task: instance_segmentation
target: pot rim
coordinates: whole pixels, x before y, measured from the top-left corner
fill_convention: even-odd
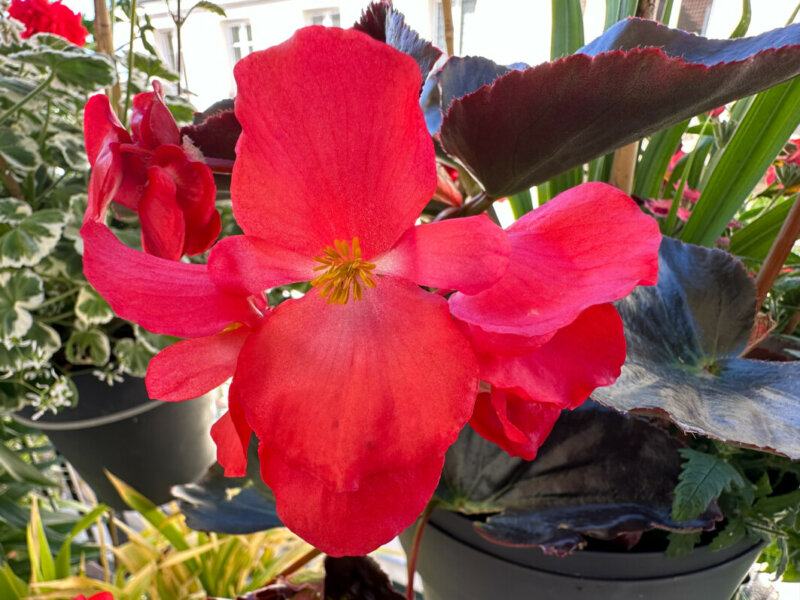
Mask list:
[[[162,400],[149,400],[146,402],[138,405],[118,412],[96,417],[67,422],[55,422],[49,423],[45,421],[28,419],[16,413],[12,413],[12,418],[23,425],[45,431],[68,431],[94,428],[110,424],[142,414],[164,404]]]

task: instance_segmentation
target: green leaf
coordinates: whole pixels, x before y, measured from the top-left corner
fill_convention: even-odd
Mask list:
[[[88,325],[96,325],[105,324],[111,321],[115,316],[113,311],[107,301],[103,298],[92,288],[88,286],[84,286],[79,290],[75,306],[75,314],[82,322]]]
[[[124,338],[116,342],[114,346],[114,354],[122,367],[124,372],[137,377],[143,377],[146,375],[149,362],[155,354],[142,344],[136,342],[130,338]]]
[[[583,19],[580,0],[552,0],[552,16],[551,61],[572,54],[584,45],[584,36]]]
[[[657,133],[649,138],[647,146],[642,152],[641,159],[636,166],[634,182],[634,194],[648,198],[657,198],[662,197],[661,191],[664,183],[664,177],[671,158],[676,151],[689,121],[685,121],[672,127]],[[667,189],[668,194],[672,191]]]
[[[168,69],[158,57],[140,53],[134,52],[134,68],[146,75],[147,79],[151,79],[155,78],[168,81],[179,81],[178,75],[172,71]]]
[[[214,13],[218,15],[223,17],[227,17],[225,10],[221,7],[214,3],[207,0],[200,0],[189,10],[199,9]]]
[[[72,529],[69,534],[63,542],[57,554],[55,561],[55,566],[56,578],[64,578],[69,577],[70,573],[71,555],[71,542],[77,535],[93,525],[97,519],[98,519],[109,510],[107,506],[100,504],[84,515]]]
[[[765,259],[793,204],[797,199],[797,195],[778,204],[762,215],[736,232],[731,236],[730,251],[734,254],[743,258],[752,259],[761,261]]]
[[[684,241],[706,246],[712,246],[764,174],[800,122],[800,78],[796,78],[759,94],[752,103],[725,147],[715,155],[714,159],[707,169],[710,174],[701,189],[701,196],[681,234]]]
[[[89,165],[84,146],[83,136],[70,132],[63,131],[55,134],[47,139],[47,149],[50,154],[54,155],[58,158],[50,162],[55,162],[61,166],[74,171],[84,171],[88,169]]]
[[[508,199],[514,218],[518,219],[523,215],[533,210],[532,196],[530,190],[526,190],[517,194],[512,195]]]
[[[5,563],[0,566],[0,597],[9,600],[22,600],[28,596],[29,592],[27,583],[15,574],[8,563]]]
[[[22,269],[15,271],[0,271],[0,339],[6,343],[22,337],[30,330],[33,320],[29,310],[36,308],[44,301],[43,283],[40,277],[28,269]]]
[[[54,249],[61,236],[62,231],[66,222],[66,216],[62,211],[55,209],[45,209],[33,213],[19,221],[12,229],[0,236],[0,267],[7,268],[15,268],[36,265]]]
[[[31,503],[30,520],[27,529],[27,537],[29,557],[31,562],[32,577],[34,582],[51,581],[55,578],[55,566],[53,558],[42,523],[36,499],[34,498]]]
[[[175,119],[179,123],[192,123],[196,109],[193,104],[184,98],[177,96],[167,95],[165,98],[165,103]]]
[[[752,13],[750,0],[742,0],[742,15],[740,20],[733,32],[731,33],[730,38],[732,39],[746,36],[751,20]]]
[[[670,532],[668,536],[669,542],[664,554],[669,557],[677,557],[684,556],[693,550],[696,545],[700,542],[701,532],[692,532],[686,533],[674,532]]]
[[[0,154],[4,158],[11,168],[26,171],[34,169],[40,164],[41,160],[36,141],[13,126],[0,126]]]
[[[0,223],[5,223],[13,225],[17,224],[30,215],[32,211],[30,206],[26,202],[11,198],[2,198],[0,201]]]
[[[709,545],[709,549],[713,551],[721,550],[735,543],[746,536],[747,530],[743,521],[737,519],[731,521],[717,534]]]
[[[689,449],[681,449],[680,453],[685,458],[679,478],[680,482],[676,488],[672,511],[673,518],[678,521],[693,519],[706,510],[711,502],[717,498],[724,490],[731,491],[735,488],[744,488],[747,484],[739,472],[726,462],[718,457]]]
[[[10,58],[29,64],[51,69],[54,73],[56,78],[68,86],[73,86],[83,90],[92,91],[112,85],[116,80],[114,65],[112,59],[103,53],[94,53],[74,45],[59,36],[44,34],[39,34],[33,37],[39,45],[10,54]]]
[[[189,550],[191,546],[184,537],[179,527],[174,524],[158,507],[127,484],[112,474],[106,471],[107,476],[124,502],[132,509],[136,511],[163,535],[172,545],[176,550],[181,551]],[[185,563],[191,572],[196,573],[200,570],[200,566],[195,559],[189,559]]]
[[[68,361],[73,364],[85,364],[101,366],[107,363],[110,357],[111,352],[109,339],[104,332],[95,328],[83,331],[77,330],[73,331],[70,337],[65,344],[65,354]]]
[[[51,487],[58,485],[52,481],[41,473],[38,469],[26,462],[4,444],[0,442],[0,465],[15,481],[26,482],[42,486]]]
[[[629,17],[635,16],[638,3],[638,0],[606,0],[605,7],[605,16],[604,31],[616,23]]]

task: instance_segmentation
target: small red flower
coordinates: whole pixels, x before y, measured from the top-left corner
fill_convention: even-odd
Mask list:
[[[787,164],[800,166],[800,137],[794,139],[790,139],[782,154],[777,157],[775,164],[782,165]],[[774,166],[769,166],[766,176],[766,181],[767,185],[771,185],[777,181],[777,174]],[[790,189],[785,191],[787,193],[792,193],[796,191],[798,186],[794,186]],[[780,189],[782,186],[779,181],[778,186]]]
[[[81,16],[62,4],[60,0],[50,3],[45,0],[12,0],[8,10],[10,16],[22,22],[26,27],[20,37],[27,38],[37,33],[50,33],[62,36],[72,43],[82,47],[86,42],[88,31],[81,23]]]
[[[141,226],[141,238],[144,252],[175,261],[185,254],[192,255],[206,251],[216,239],[221,229],[221,220],[215,204],[216,189],[211,171],[207,165],[191,156],[181,146],[181,137],[174,119],[165,104],[160,82],[154,81],[154,92],[141,93],[134,97],[130,133],[124,129],[111,108],[105,95],[95,95],[87,102],[84,113],[84,132],[88,157],[93,168],[89,188],[89,202],[86,219],[103,220],[109,204],[112,200],[138,213]]]
[[[110,592],[105,591],[92,595],[88,600],[113,600],[115,600],[113,596]],[[87,600],[85,596],[81,594],[72,599],[74,600]]]

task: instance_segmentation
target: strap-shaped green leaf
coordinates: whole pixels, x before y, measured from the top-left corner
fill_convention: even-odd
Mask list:
[[[707,247],[713,245],[761,178],[800,122],[800,77],[759,94],[750,106],[735,132],[724,148],[716,154],[713,162],[707,168],[710,174],[701,190],[701,196],[681,234],[682,240]]]

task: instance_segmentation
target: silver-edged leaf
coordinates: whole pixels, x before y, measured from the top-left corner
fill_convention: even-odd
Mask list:
[[[67,360],[73,364],[83,364],[101,366],[107,363],[111,354],[111,347],[109,339],[104,332],[96,328],[84,330],[74,330],[65,345],[65,353]]]
[[[44,301],[44,292],[42,279],[28,268],[12,271],[0,271],[0,338],[3,342],[12,343],[27,334],[33,323],[33,319],[29,311],[39,306]]]
[[[88,286],[84,286],[80,290],[77,297],[75,307],[75,314],[82,322],[88,325],[98,325],[110,322],[114,317],[114,313],[110,306],[95,290]]]
[[[13,126],[0,126],[0,153],[12,169],[27,171],[34,169],[40,164],[41,159],[36,141],[32,138]]]
[[[25,266],[33,266],[37,264],[54,249],[60,238],[67,217],[62,211],[55,209],[45,209],[33,213],[24,218],[8,231],[0,236],[0,267],[7,268],[17,268]]]

